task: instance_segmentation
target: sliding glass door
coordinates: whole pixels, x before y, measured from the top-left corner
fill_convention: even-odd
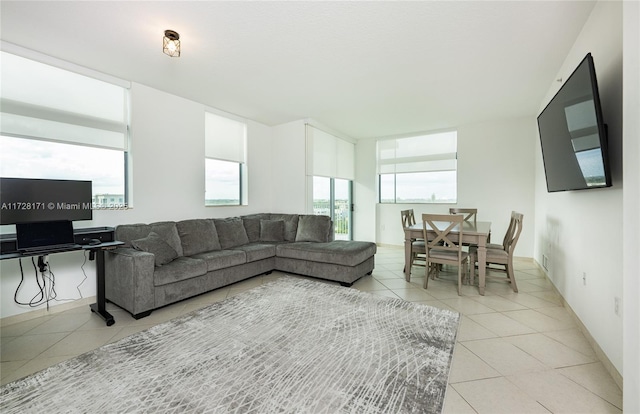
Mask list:
[[[334,224],[334,232],[336,240],[352,240],[352,181],[342,179],[313,176],[313,213],[319,215],[326,215],[330,216]]]

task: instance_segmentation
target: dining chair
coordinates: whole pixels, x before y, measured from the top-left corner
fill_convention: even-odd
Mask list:
[[[464,221],[467,222],[472,223],[476,225],[477,214],[478,210],[477,208],[450,208],[449,211],[450,214],[462,214],[464,217]],[[463,246],[473,246],[476,244],[467,243],[463,243]],[[489,237],[490,239],[490,234]]]
[[[466,276],[468,269],[469,257],[469,253],[462,250],[462,244],[457,241],[462,240],[464,229],[462,225],[464,219],[464,215],[428,214],[422,214],[423,228],[423,232],[426,248],[426,261],[425,278],[423,286],[426,289],[428,285],[428,280],[430,276],[435,277],[440,273],[440,265],[446,264],[449,265],[456,265],[458,268],[457,282],[458,286],[458,294],[461,295],[461,290],[463,270],[464,265],[464,273]],[[435,237],[428,239],[428,231],[434,231]],[[455,239],[451,237],[453,229],[457,229]],[[435,223],[438,222],[443,229],[439,228]]]
[[[476,224],[478,208],[450,208],[449,211],[450,214],[463,214],[464,216],[464,221],[469,222],[473,222],[474,226]]]
[[[520,214],[515,211],[512,211],[510,219],[509,225],[505,233],[502,244],[489,243],[486,245],[487,249],[507,250],[507,245],[509,240],[511,239],[514,228],[515,220],[515,215]]]
[[[486,255],[486,260],[487,270],[506,272],[507,280],[511,285],[513,291],[517,293],[518,291],[513,264],[513,257],[516,245],[521,233],[523,225],[523,214],[513,211],[511,217],[510,225],[505,235],[505,238],[502,246],[496,244],[487,246]],[[471,282],[473,284],[475,273],[475,265],[477,261],[477,249],[472,249],[471,254],[472,269],[470,274]],[[490,265],[494,265],[505,266],[500,268],[490,267]],[[488,271],[486,279],[493,278]]]
[[[425,257],[426,251],[425,244],[424,240],[420,239],[411,239],[411,266],[416,265],[424,265],[420,263],[416,263],[416,260],[426,262]],[[402,210],[401,215],[403,230],[407,227],[409,227],[416,224],[415,216],[412,208],[407,210]],[[405,272],[406,268],[402,270]]]

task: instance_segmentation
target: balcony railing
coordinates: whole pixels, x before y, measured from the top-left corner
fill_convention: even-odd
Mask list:
[[[349,221],[350,217],[349,204],[348,200],[335,200],[334,213],[334,232],[336,240],[349,240],[349,231],[350,225]],[[328,200],[314,200],[313,207],[313,213],[316,215],[324,215],[331,216],[330,201]]]

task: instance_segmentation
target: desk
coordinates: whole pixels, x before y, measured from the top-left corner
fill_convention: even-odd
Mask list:
[[[479,293],[484,296],[485,287],[486,265],[486,245],[490,232],[491,222],[476,222],[475,224],[470,222],[463,222],[463,235],[462,242],[477,245],[479,276]],[[411,270],[411,247],[412,239],[423,239],[423,224],[421,222],[404,229],[405,239],[404,245],[405,247],[405,279],[410,282]],[[450,234],[452,241],[459,241],[459,229],[454,228]],[[450,223],[440,222],[435,222],[436,226],[440,229],[446,229]],[[428,231],[427,236],[431,239],[435,237],[435,231]]]
[[[105,321],[107,326],[113,325],[115,321],[112,315],[107,312],[106,308],[105,285],[104,258],[104,251],[115,248],[125,243],[118,241],[110,241],[94,245],[78,245],[74,248],[65,251],[73,251],[86,250],[90,251],[90,260],[96,259],[96,275],[97,279],[96,292],[96,303],[90,305],[91,311],[97,314]],[[59,251],[50,253],[42,252],[29,254],[25,253],[15,252],[4,253],[0,254],[0,260],[20,258],[24,258],[34,256],[45,256],[49,254],[63,253]]]

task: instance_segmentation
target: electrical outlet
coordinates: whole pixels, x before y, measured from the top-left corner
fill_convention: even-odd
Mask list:
[[[583,272],[583,285],[587,286],[586,285],[587,283],[586,280],[586,272]]]
[[[616,297],[614,297],[614,310],[615,314],[619,316],[620,314],[620,298]]]
[[[548,258],[547,256],[543,254],[542,259],[542,265],[545,270],[548,270]]]

